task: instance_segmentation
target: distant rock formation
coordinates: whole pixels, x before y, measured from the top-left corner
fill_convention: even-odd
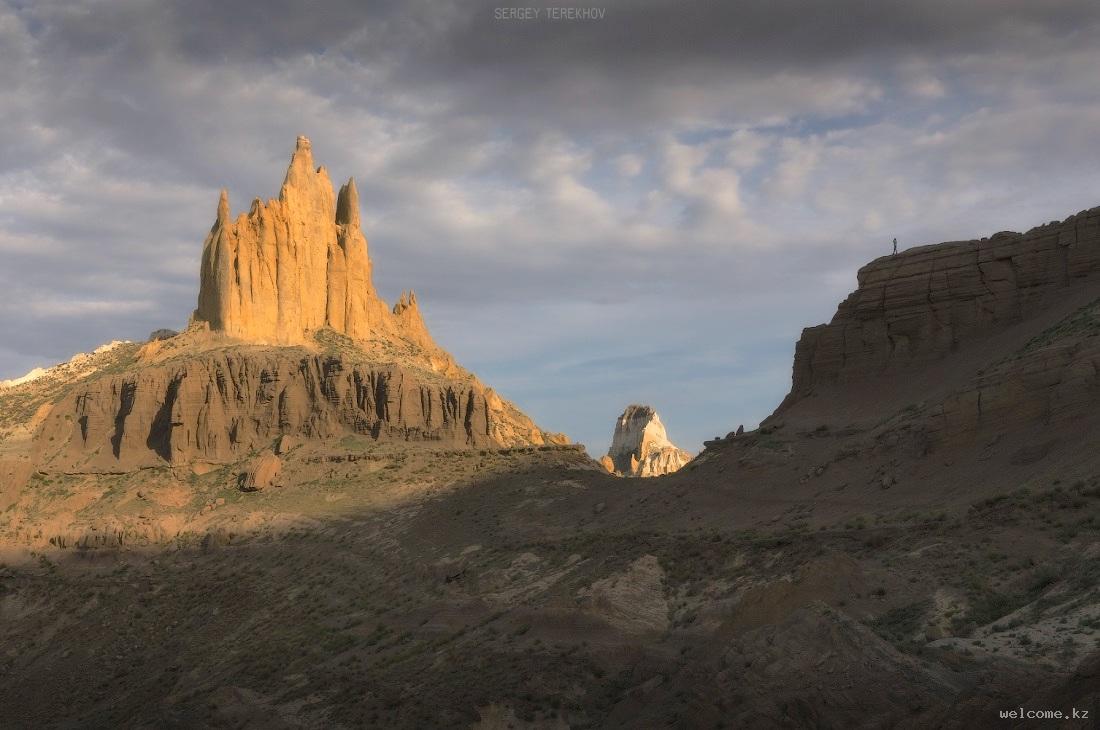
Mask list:
[[[649,406],[641,405],[629,405],[617,421],[609,454],[601,459],[600,463],[610,472],[625,476],[648,477],[663,475],[677,471],[690,461],[692,456],[669,441],[664,427],[656,411]]]
[[[300,135],[278,198],[265,202],[255,198],[248,213],[231,218],[227,192],[222,191],[215,222],[204,244],[198,305],[192,319],[209,324],[211,330],[245,340],[277,344],[292,344],[310,341],[310,333],[326,327],[360,341],[375,336],[404,336],[425,347],[433,345],[418,315],[413,329],[403,327],[403,320],[390,312],[373,288],[367,242],[361,230],[358,195],[354,180],[350,179],[334,197],[333,186],[324,167],[314,167],[310,141]]]

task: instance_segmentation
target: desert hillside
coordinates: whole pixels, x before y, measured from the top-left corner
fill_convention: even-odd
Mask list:
[[[191,331],[144,345],[123,343],[1,391],[4,482],[0,537],[3,547],[0,702],[16,726],[301,727],[983,727],[1000,707],[1048,703],[1100,708],[1100,462],[1093,443],[1100,426],[1099,209],[1030,232],[916,249],[870,263],[830,324],[808,329],[796,349],[791,394],[759,430],[719,438],[675,474],[644,480],[613,477],[576,447],[561,446],[425,341],[403,338],[394,319],[368,340],[337,331],[331,320],[292,343],[250,342],[201,304]],[[247,226],[219,212],[211,240],[241,242]]]

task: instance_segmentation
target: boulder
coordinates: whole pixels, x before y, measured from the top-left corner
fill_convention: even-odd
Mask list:
[[[271,452],[266,452],[255,459],[246,471],[241,474],[240,485],[242,491],[261,491],[267,488],[277,485],[282,466],[281,459]]]
[[[161,328],[151,332],[147,339],[148,342],[160,341],[170,339],[177,336],[179,333],[173,329]]]
[[[599,461],[600,465],[608,472],[612,474],[616,473],[615,465],[613,461],[610,456],[604,455],[606,456],[601,457]]]
[[[301,444],[300,439],[283,433],[277,440],[274,449],[274,453],[282,457]]]

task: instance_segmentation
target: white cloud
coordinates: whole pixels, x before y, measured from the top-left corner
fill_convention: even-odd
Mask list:
[[[618,174],[624,177],[631,178],[638,176],[643,170],[645,163],[645,159],[640,155],[632,153],[629,153],[618,156],[615,160],[615,166]]]
[[[154,311],[158,306],[157,302],[148,299],[144,300],[63,300],[46,299],[24,303],[28,314],[46,319],[65,317],[76,317],[90,315],[117,314],[128,314]]]
[[[802,195],[805,191],[807,181],[819,164],[822,151],[822,139],[816,138],[792,138],[783,139],[779,145],[779,160],[765,184],[767,192],[780,198],[790,200]]]
[[[764,154],[775,142],[775,136],[748,129],[738,129],[729,136],[725,143],[725,159],[734,168],[741,171],[748,171],[758,166],[763,160]]]
[[[910,81],[908,85],[909,92],[915,96],[924,99],[939,99],[945,97],[947,92],[946,88],[942,81],[933,76],[924,76]]]

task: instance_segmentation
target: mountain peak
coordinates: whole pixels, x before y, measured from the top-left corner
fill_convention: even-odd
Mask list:
[[[409,339],[422,346],[435,347],[418,315],[409,330],[402,323],[415,318],[396,316],[374,292],[366,240],[361,230],[358,195],[354,179],[349,179],[336,196],[324,166],[315,168],[310,140],[299,135],[277,200],[256,201],[247,215],[233,221],[224,190],[219,201],[216,221],[204,244],[198,304],[193,319],[208,323],[211,329],[244,340],[281,344],[309,342],[313,332],[327,327],[360,341],[374,337]]]

